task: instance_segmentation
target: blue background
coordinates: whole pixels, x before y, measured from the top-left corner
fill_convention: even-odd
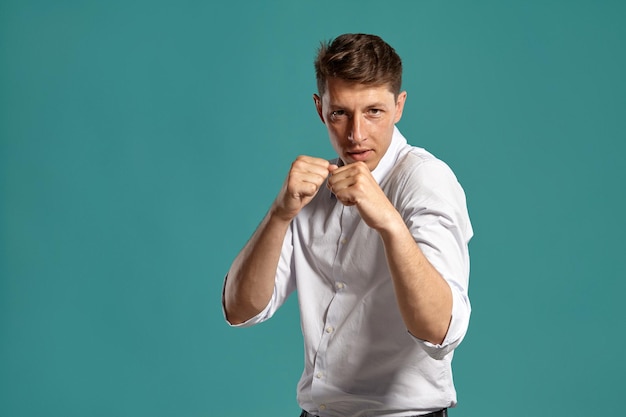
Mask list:
[[[403,58],[408,99],[400,129],[414,145],[423,146],[450,164],[465,188],[476,235],[471,243],[472,269],[470,292],[474,309],[468,336],[455,355],[454,369],[460,404],[451,416],[620,415],[626,369],[623,295],[626,288],[624,154],[626,150],[626,3],[619,1],[354,1],[334,2],[70,1],[1,0],[0,5],[0,417],[51,416],[245,416],[298,416],[294,390],[302,367],[301,337],[295,297],[270,321],[250,330],[230,329],[223,321],[220,304],[222,280],[228,265],[260,221],[296,155],[334,156],[311,100],[315,85],[312,61],[319,41],[347,32],[375,32],[392,44]]]

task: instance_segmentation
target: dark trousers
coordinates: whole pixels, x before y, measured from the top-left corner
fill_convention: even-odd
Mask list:
[[[448,415],[447,413],[447,409],[443,409],[438,411],[422,415],[411,416],[413,417],[447,417]],[[301,417],[318,417],[314,415],[309,413],[308,412],[303,410],[300,416]]]

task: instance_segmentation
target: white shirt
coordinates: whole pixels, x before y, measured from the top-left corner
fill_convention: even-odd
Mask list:
[[[456,398],[451,369],[453,350],[462,341],[467,329],[471,310],[468,294],[469,258],[467,245],[473,233],[466,207],[464,192],[448,166],[423,149],[410,146],[396,127],[389,148],[372,174],[401,215],[424,254],[449,284],[453,295],[452,321],[442,346],[416,339],[407,330],[398,308],[381,238],[361,220],[356,207],[343,206],[324,185],[315,197],[293,220],[285,238],[277,271],[272,299],[263,312],[239,326],[250,326],[269,319],[293,291],[297,288],[305,353],[304,370],[298,386],[297,399],[302,408],[320,417],[377,416],[399,417],[425,413],[456,405]]]

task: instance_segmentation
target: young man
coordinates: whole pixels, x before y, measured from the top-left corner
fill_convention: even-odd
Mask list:
[[[333,161],[302,155],[294,161],[283,186],[263,221],[234,261],[226,277],[223,300],[226,319],[233,326],[250,326],[270,318],[296,288],[298,297],[306,358],[297,396],[303,416],[339,417],[358,416],[442,416],[457,402],[450,369],[453,351],[466,334],[470,313],[468,294],[469,259],[467,246],[472,234],[463,191],[449,167],[421,148],[410,146],[395,125],[401,118],[407,94],[401,90],[402,64],[394,49],[375,35],[347,34],[321,46],[315,62],[318,92],[312,99],[338,157]]]

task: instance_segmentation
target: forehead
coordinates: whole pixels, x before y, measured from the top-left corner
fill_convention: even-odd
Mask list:
[[[367,104],[371,102],[395,102],[395,98],[388,84],[377,85],[365,84],[343,80],[338,78],[329,78],[326,82],[326,89],[322,98],[327,103],[332,105],[337,104]]]

